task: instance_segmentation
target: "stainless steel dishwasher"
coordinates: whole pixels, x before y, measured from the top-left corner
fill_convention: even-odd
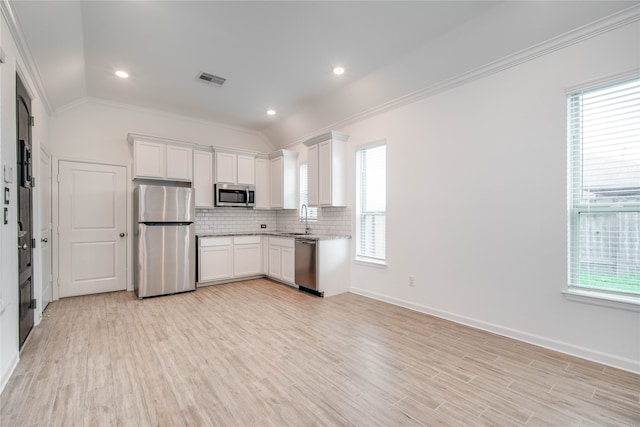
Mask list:
[[[317,241],[306,239],[295,239],[295,282],[299,287],[300,290],[308,292],[318,296],[323,296],[323,292],[319,292],[317,280]]]

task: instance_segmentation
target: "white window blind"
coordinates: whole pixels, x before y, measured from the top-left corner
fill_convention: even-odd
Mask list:
[[[308,220],[317,220],[317,207],[308,207],[308,163],[302,163],[300,166],[300,204],[299,208],[300,220],[304,220],[302,205],[305,204],[308,208]]]
[[[609,293],[639,295],[640,291],[640,78],[617,84],[570,94],[568,98],[569,121],[570,167],[569,187],[570,205],[570,268],[569,287],[597,290]]]
[[[361,258],[369,258],[382,261],[386,259],[386,145],[377,145],[358,150],[356,158],[357,162],[357,222],[356,245],[357,256]]]

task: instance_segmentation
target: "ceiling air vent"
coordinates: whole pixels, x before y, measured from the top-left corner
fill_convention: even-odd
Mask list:
[[[201,82],[212,86],[219,87],[223,85],[225,83],[226,79],[222,77],[207,73],[203,72],[202,72],[197,76],[196,80]]]

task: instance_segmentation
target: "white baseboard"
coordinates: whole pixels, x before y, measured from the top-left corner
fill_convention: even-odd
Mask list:
[[[578,346],[573,345],[540,336],[463,316],[380,294],[357,288],[351,288],[350,292],[370,298],[381,301],[454,322],[517,340],[599,363],[634,373],[640,374],[640,361],[624,358]]]
[[[2,375],[0,379],[0,393],[2,393],[15,369],[16,368],[19,361],[19,354],[17,351],[12,358],[12,359],[7,370],[6,371],[2,373]]]

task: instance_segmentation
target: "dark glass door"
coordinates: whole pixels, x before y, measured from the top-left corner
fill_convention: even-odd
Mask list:
[[[19,277],[19,344],[21,349],[34,323],[34,299],[32,275],[33,271],[32,258],[32,155],[30,114],[31,100],[20,78],[16,75],[17,82],[16,89],[17,127],[17,161],[18,183],[18,243]]]

